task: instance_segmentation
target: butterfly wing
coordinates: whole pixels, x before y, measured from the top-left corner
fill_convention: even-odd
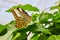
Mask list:
[[[20,28],[27,25],[27,24],[31,22],[31,16],[28,15],[27,12],[25,12],[23,9],[19,9],[19,8],[17,8],[18,11],[19,13],[22,17],[19,18],[19,17],[16,16],[17,14],[14,16],[16,20],[16,26],[17,28]],[[12,12],[13,13],[13,12]],[[14,14],[13,15],[14,15]]]

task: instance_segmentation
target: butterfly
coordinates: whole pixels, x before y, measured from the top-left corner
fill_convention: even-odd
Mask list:
[[[19,12],[17,16],[17,14],[15,10],[15,9],[11,8],[11,10],[16,22],[16,26],[15,24],[16,28],[20,28],[25,26],[29,23],[31,22],[31,16],[28,15],[27,12],[26,12],[21,8],[16,8],[17,11]],[[19,15],[19,16],[18,17],[18,15]]]

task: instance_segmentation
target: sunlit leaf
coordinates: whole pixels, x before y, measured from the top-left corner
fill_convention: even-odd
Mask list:
[[[24,5],[19,5],[17,6],[25,10],[32,11],[39,11],[39,9],[35,7],[31,6],[33,5],[28,4]]]
[[[12,8],[16,9],[18,7],[24,9],[22,10],[34,11],[39,11],[39,9],[35,7],[31,6],[33,5],[27,4],[25,5],[21,5],[13,6]],[[6,10],[6,12],[11,12],[11,9],[7,9],[9,10]]]

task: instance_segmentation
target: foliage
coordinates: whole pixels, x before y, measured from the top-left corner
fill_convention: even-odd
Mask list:
[[[5,35],[3,34],[7,33],[7,29],[6,25],[1,25],[0,23],[0,36]]]
[[[39,11],[39,9],[35,7],[33,7],[33,6],[28,4],[24,5],[18,4],[20,5],[14,6],[12,8],[17,8],[18,7],[24,9],[22,10],[34,11]],[[11,8],[9,9],[5,11],[7,12],[11,12]]]
[[[27,26],[28,27],[20,28],[21,29],[16,28],[15,29],[12,33],[13,36],[12,36],[11,40],[27,40],[27,37],[30,35],[31,31],[34,35],[29,39],[32,40],[60,40],[60,8],[59,8],[57,6],[51,7],[51,10],[57,8],[59,10],[53,13],[53,14],[45,12],[40,13],[41,14],[37,13],[39,14],[35,13],[37,14],[32,14],[32,23]],[[9,23],[5,25],[1,25],[0,23],[0,34],[4,32],[5,32],[5,33],[1,35],[1,36],[5,34],[6,32],[5,31],[7,28],[7,31],[11,29],[12,27],[12,30],[14,26],[15,27],[15,20],[14,20]],[[22,6],[24,5],[13,6],[13,8],[15,8],[19,7],[25,9],[23,10],[34,11],[38,11],[39,12],[39,10],[35,7],[32,6],[28,4],[26,5]],[[7,11],[7,12],[11,12],[9,8]],[[45,27],[49,24],[48,28]],[[51,19],[53,20],[48,20]],[[29,32],[28,34],[26,33]],[[58,4],[58,6],[59,6],[59,5]],[[38,21],[37,22],[37,20],[38,20]],[[51,25],[51,23],[52,23],[52,24]],[[46,25],[43,25],[44,24]]]

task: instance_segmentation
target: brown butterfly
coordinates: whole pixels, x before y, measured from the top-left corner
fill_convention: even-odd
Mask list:
[[[31,22],[31,16],[28,15],[27,12],[26,13],[23,9],[19,8],[15,9],[20,13],[17,13],[21,16],[18,16],[14,9],[12,7],[11,9],[12,13],[16,21],[16,27],[19,28],[26,26],[27,24]]]

